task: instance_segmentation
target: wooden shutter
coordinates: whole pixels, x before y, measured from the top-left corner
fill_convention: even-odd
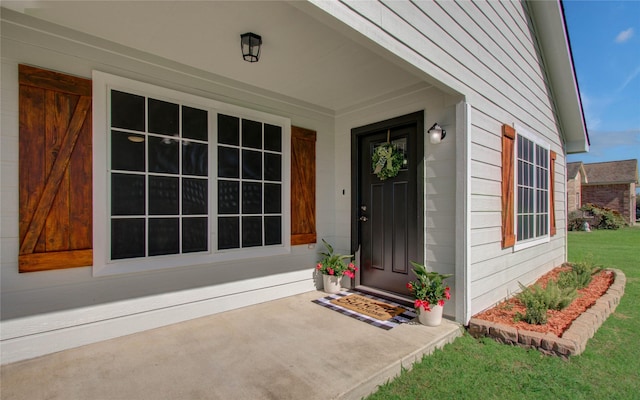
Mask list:
[[[316,138],[316,132],[311,130],[292,126],[291,133],[291,245],[316,243],[317,239],[316,232],[316,206],[315,202],[316,180],[315,152]]]
[[[92,84],[89,80],[23,65],[19,65],[19,161],[20,237],[19,270],[25,272],[86,266],[92,265],[92,121],[91,107]]]
[[[514,200],[515,196],[514,189],[514,181],[515,177],[514,168],[514,157],[516,133],[514,128],[506,124],[502,126],[502,221],[502,247],[504,248],[513,246],[515,244],[514,221]]]
[[[555,206],[555,163],[557,155],[554,151],[550,151],[550,156],[549,175],[550,183],[549,187],[550,193],[550,210],[549,208],[550,216],[550,235],[553,236],[556,234]]]

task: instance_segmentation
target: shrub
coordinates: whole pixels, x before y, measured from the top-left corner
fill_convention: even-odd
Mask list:
[[[581,211],[573,211],[568,214],[568,222],[567,229],[570,231],[579,231],[583,230],[584,222],[586,222],[586,218],[584,217],[584,213]]]
[[[627,225],[626,222],[619,212],[614,210],[597,206],[593,204],[586,204],[579,209],[594,216],[592,219],[587,219],[591,229],[611,229],[615,230]]]
[[[577,296],[577,291],[575,287],[560,288],[556,281],[549,281],[544,289],[538,283],[530,287],[526,287],[519,283],[522,291],[517,297],[527,309],[525,315],[517,313],[517,319],[526,321],[531,324],[545,324],[547,320],[546,311],[550,309],[555,310],[560,310],[566,308]]]
[[[592,276],[600,271],[601,267],[595,267],[590,261],[586,261],[582,262],[568,264],[571,266],[571,270],[561,272],[558,277],[558,286],[561,288],[567,288],[572,287],[577,289],[581,289],[587,286],[591,282]]]

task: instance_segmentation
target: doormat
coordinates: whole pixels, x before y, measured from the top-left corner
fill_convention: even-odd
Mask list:
[[[315,303],[341,313],[342,314],[383,329],[389,330],[403,323],[409,322],[417,316],[414,309],[399,304],[389,300],[380,298],[375,296],[360,292],[350,290],[331,295],[312,301]]]

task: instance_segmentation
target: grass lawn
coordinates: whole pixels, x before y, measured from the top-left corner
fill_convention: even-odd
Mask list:
[[[591,261],[596,265],[618,268],[624,272],[627,278],[625,293],[618,308],[599,329],[594,337],[588,341],[586,349],[581,355],[567,360],[543,355],[537,351],[502,345],[488,339],[476,340],[467,334],[416,364],[413,369],[380,388],[378,392],[370,396],[368,400],[397,399],[620,399],[640,399],[640,227],[614,231],[568,232],[569,261]]]

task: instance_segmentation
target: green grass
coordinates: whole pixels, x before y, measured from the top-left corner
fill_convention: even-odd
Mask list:
[[[415,365],[411,371],[403,373],[393,381],[380,387],[379,391],[367,399],[372,400],[405,399],[579,399],[640,399],[640,227],[614,231],[568,232],[569,261],[590,261],[596,265],[617,268],[623,271],[627,278],[625,293],[615,313],[611,315],[587,344],[586,350],[580,355],[567,360],[542,354],[537,351],[502,345],[488,339],[475,339],[466,334]]]

